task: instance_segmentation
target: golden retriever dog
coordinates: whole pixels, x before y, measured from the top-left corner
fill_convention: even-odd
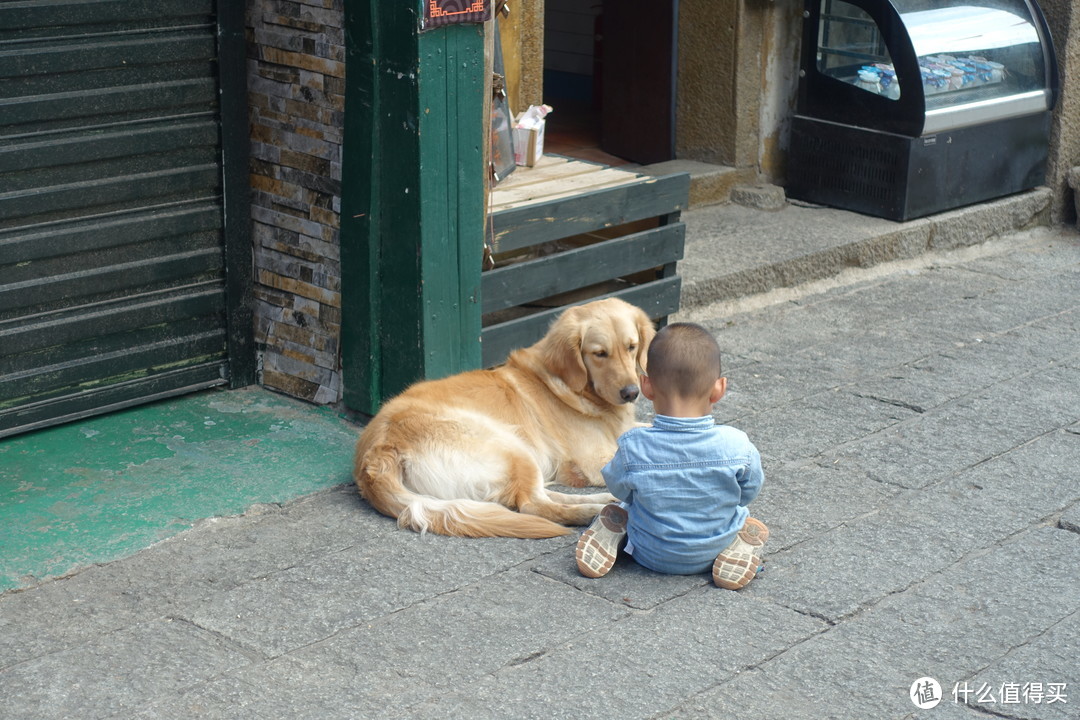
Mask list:
[[[572,532],[566,525],[586,525],[613,496],[606,493],[579,495],[549,491],[545,486],[552,482],[575,487],[605,485],[600,470],[614,454],[618,437],[635,424],[633,404],[639,394],[638,377],[655,331],[645,312],[619,299],[605,299],[567,309],[552,324],[545,337],[532,346],[512,352],[504,365],[415,384],[383,406],[363,431],[356,450],[354,479],[362,496],[380,512],[417,531],[468,537],[552,537]]]

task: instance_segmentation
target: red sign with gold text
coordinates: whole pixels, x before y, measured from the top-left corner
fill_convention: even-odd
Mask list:
[[[423,0],[424,5],[423,28],[429,28],[461,23],[483,23],[491,18],[491,0]]]

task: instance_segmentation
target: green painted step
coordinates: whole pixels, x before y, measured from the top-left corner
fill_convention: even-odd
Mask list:
[[[359,428],[329,409],[306,404],[254,387],[237,390],[208,391],[0,440],[0,592],[16,589],[93,564],[117,560],[182,531],[204,518],[239,514],[255,504],[281,502],[350,481],[352,454]]]

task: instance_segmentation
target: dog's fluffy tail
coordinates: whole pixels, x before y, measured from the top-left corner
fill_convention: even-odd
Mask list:
[[[445,535],[471,537],[548,538],[569,534],[572,529],[537,516],[516,512],[496,503],[467,500],[443,500],[415,494],[397,516],[399,525],[422,533],[429,532]]]
[[[461,499],[445,500],[415,493],[405,487],[402,480],[402,460],[396,451],[385,446],[366,447],[362,437],[353,475],[361,495],[377,510],[387,516],[397,518],[399,525],[421,533],[430,532],[447,536],[475,537],[547,538],[570,534],[572,529],[538,516],[516,512],[496,503]]]

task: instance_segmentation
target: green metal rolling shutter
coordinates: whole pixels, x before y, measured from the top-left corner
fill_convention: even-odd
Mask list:
[[[219,29],[214,0],[19,0],[0,3],[0,436],[228,382],[230,372],[221,109],[219,98]]]

